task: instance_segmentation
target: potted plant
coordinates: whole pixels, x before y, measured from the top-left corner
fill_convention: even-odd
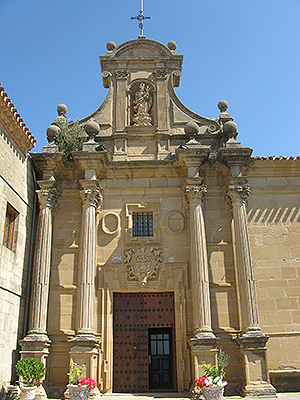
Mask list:
[[[217,365],[206,364],[205,362],[202,362],[203,370],[204,368],[205,375],[195,380],[195,387],[193,391],[194,397],[198,397],[200,389],[206,400],[220,400],[223,398],[224,388],[227,384],[225,380],[225,368],[229,362],[229,356],[227,355],[221,350],[218,354],[217,361]]]
[[[29,359],[22,359],[17,362],[16,367],[16,372],[18,376],[22,378],[20,382],[20,386],[22,398],[27,400],[34,399],[37,385],[39,384],[39,380],[44,377],[46,368],[45,368],[44,364],[36,359],[33,358]]]
[[[68,374],[69,378],[69,382],[68,386],[70,398],[72,400],[87,400],[90,394],[90,390],[96,388],[97,384],[95,380],[91,379],[92,378],[83,377],[83,370],[86,366],[84,364],[80,366],[76,363],[72,362],[69,367],[69,371]]]

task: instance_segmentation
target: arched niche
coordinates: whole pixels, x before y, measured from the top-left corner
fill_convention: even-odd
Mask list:
[[[137,79],[132,81],[129,86],[127,91],[128,103],[129,112],[128,113],[128,123],[130,126],[134,126],[134,117],[136,113],[135,108],[134,110],[136,94],[140,89],[141,84],[144,84],[146,88],[149,88],[149,93],[152,98],[152,104],[150,110],[148,112],[151,118],[151,126],[157,126],[157,118],[156,105],[157,103],[156,88],[151,80],[145,79]]]

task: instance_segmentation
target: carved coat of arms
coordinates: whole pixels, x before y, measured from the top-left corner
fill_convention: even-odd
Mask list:
[[[148,280],[158,279],[158,271],[160,269],[162,262],[162,247],[141,247],[139,248],[126,248],[124,251],[124,256],[125,266],[128,272],[128,280],[134,280],[138,281],[141,286],[145,286],[148,284]]]

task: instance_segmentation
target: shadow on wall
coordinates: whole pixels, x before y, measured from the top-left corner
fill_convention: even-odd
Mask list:
[[[250,209],[248,213],[248,222],[261,223],[276,223],[283,222],[281,223],[291,222],[289,223],[296,222],[300,222],[300,207],[278,207],[276,208]]]

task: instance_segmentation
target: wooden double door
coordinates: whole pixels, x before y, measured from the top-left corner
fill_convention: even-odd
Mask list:
[[[176,387],[175,350],[175,338],[174,297],[172,292],[166,293],[114,293],[114,340],[113,344],[114,358],[113,374],[114,378],[113,392],[145,392],[149,390],[162,391],[166,390],[173,391]]]

